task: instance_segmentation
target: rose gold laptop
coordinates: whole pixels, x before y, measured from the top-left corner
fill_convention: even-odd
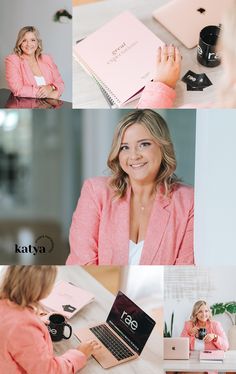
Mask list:
[[[221,22],[222,15],[227,7],[231,4],[233,0],[174,0],[170,1],[166,1],[165,5],[157,9],[153,13],[153,17],[159,22],[188,48],[193,48],[198,44],[200,31],[207,25],[219,25]]]
[[[95,358],[103,368],[109,368],[139,357],[155,325],[155,321],[149,316],[126,296],[122,292],[118,292],[117,296],[107,318],[106,322],[83,328],[79,330],[75,333],[81,342],[84,342],[91,339],[97,340],[102,347],[94,355]]]
[[[184,360],[189,359],[189,338],[187,337],[180,337],[176,338],[164,338],[164,359],[172,360]]]

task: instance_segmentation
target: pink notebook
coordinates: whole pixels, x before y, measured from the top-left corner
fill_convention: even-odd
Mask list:
[[[41,299],[41,304],[47,311],[51,311],[59,313],[64,315],[68,319],[72,317],[81,309],[89,303],[94,300],[94,295],[91,293],[79,287],[65,281],[59,281],[54,287],[52,291],[48,297],[42,300]]]
[[[199,356],[200,362],[223,362],[223,361],[225,357],[225,352],[222,350],[204,350],[206,351],[201,351]]]
[[[158,46],[163,45],[163,42],[140,21],[133,15],[130,12],[126,11],[116,17],[99,29],[77,44],[74,49],[74,55],[76,59],[95,80],[110,99],[111,103],[119,107],[128,102],[134,100],[136,96],[153,77],[155,66],[156,54]]]

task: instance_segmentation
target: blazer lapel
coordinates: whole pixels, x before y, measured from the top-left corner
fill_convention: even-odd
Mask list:
[[[140,264],[146,265],[150,265],[153,261],[156,256],[160,246],[162,238],[169,220],[170,213],[167,208],[170,202],[169,198],[161,196],[157,193],[156,200],[155,198],[154,204],[150,218],[146,235],[143,249],[140,261]]]
[[[129,224],[130,218],[130,203],[131,189],[129,186],[125,195],[123,199],[114,200],[113,205],[114,213],[114,217],[112,233],[113,238],[112,239],[112,253],[117,253],[116,258],[118,257],[118,263],[116,259],[116,263],[123,264],[123,265],[128,264],[129,250],[129,242],[130,222]]]
[[[32,85],[36,85],[36,82],[32,71],[28,63],[27,59],[23,59],[23,64],[25,73],[28,78],[28,80]]]

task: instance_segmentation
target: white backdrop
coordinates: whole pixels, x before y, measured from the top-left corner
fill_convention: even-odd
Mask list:
[[[235,192],[236,180],[236,110],[225,110],[212,109],[210,110],[197,110],[196,150],[195,185],[195,247],[196,263],[199,265],[214,266],[221,265],[236,265],[236,196]]]

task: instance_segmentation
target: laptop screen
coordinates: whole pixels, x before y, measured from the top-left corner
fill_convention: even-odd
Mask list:
[[[140,354],[142,351],[155,325],[155,321],[126,296],[121,292],[119,291],[117,296],[111,309],[106,321],[113,330],[137,353]]]

